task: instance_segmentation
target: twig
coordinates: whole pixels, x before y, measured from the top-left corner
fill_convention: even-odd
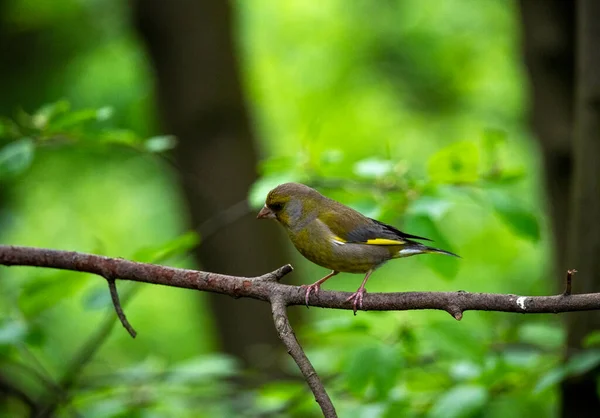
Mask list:
[[[114,279],[108,278],[107,280],[111,297],[116,313],[124,328],[128,331],[132,338],[136,337],[137,333],[128,321],[121,306],[118,293]]]
[[[297,339],[289,321],[287,314],[285,302],[280,298],[274,297],[271,303],[273,316],[275,327],[280,338],[287,348],[288,352],[297,364],[306,381],[314,395],[316,401],[319,405],[325,418],[338,417],[335,409],[323,385],[314,368],[305,354]]]
[[[577,274],[577,270],[573,269],[567,270],[566,285],[564,292],[563,291],[563,296],[569,296],[571,295],[572,283],[572,277],[576,272]]]

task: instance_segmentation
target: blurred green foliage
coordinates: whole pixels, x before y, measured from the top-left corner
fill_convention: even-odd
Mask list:
[[[524,120],[526,97],[520,59],[516,3],[498,0],[464,1],[326,1],[236,1],[236,31],[245,84],[263,157],[259,165],[261,178],[248,193],[251,206],[260,207],[269,189],[284,181],[302,181],[372,217],[435,240],[439,247],[461,254],[462,259],[426,256],[391,262],[372,276],[369,291],[458,290],[536,295],[553,292],[547,223],[543,211],[536,151],[530,144]],[[120,3],[62,0],[44,8],[35,2],[9,2],[7,15],[15,32],[54,28],[55,45],[68,62],[48,70],[49,88],[9,105],[49,102],[31,113],[17,109],[0,120],[0,191],[4,197],[0,222],[2,243],[72,249],[179,266],[194,266],[186,253],[203,238],[187,230],[182,200],[168,154],[176,139],[156,132],[150,71]],[[16,377],[36,397],[50,396],[64,374],[77,373],[77,382],[68,392],[70,403],[58,411],[68,416],[71,408],[91,417],[152,416],[318,416],[314,401],[299,377],[242,390],[230,378],[253,374],[217,351],[210,313],[193,292],[120,283],[129,318],[141,334],[134,342],[118,325],[83,367],[77,362],[88,342],[115,323],[105,282],[73,273],[17,268],[0,268],[0,371]],[[556,317],[470,312],[458,323],[443,312],[360,312],[356,318],[347,312],[310,309],[310,320],[298,335],[343,417],[454,417],[557,416],[557,383],[599,365],[598,334],[585,339],[589,349],[560,364],[564,335]],[[326,273],[297,256],[292,262],[308,284]],[[362,278],[344,273],[327,283],[329,288],[354,290]],[[0,407],[0,416],[13,416],[24,410],[16,401]],[[281,358],[281,367],[292,376],[299,375],[291,359]],[[52,93],[67,100],[50,101]]]

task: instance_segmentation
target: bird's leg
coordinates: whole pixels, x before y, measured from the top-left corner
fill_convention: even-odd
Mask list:
[[[366,274],[364,278],[362,283],[356,292],[351,295],[346,301],[354,300],[353,305],[353,310],[355,316],[358,308],[362,309],[363,298],[366,291],[365,287],[368,280],[373,270],[369,270]]]
[[[302,288],[306,288],[306,291],[305,298],[306,305],[308,308],[310,293],[313,292],[317,295],[320,289],[321,284],[328,280],[330,278],[338,274],[340,272],[336,271],[331,271],[331,273],[330,273],[321,279],[310,285],[301,285]]]

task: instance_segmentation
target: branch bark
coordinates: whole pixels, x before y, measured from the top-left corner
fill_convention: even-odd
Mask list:
[[[320,406],[325,418],[337,418],[337,414],[332,402],[314,368],[307,357],[297,339],[288,318],[286,308],[286,304],[278,297],[274,297],[271,302],[274,324],[280,338],[287,348],[288,352],[298,366],[307,383],[314,395],[316,401]]]
[[[127,319],[125,314],[122,308],[114,278],[108,278],[107,280],[110,294],[114,308],[119,319],[124,328],[128,331],[132,338],[136,337],[137,333],[131,325]]]
[[[125,280],[185,288],[224,294],[237,298],[245,297],[269,302],[275,294],[287,305],[305,305],[305,291],[299,287],[278,283],[281,278],[293,270],[289,264],[269,273],[255,277],[242,277],[135,262],[122,259],[75,252],[16,246],[0,246],[0,265],[12,265],[42,267],[76,271],[96,274],[102,277],[117,277],[121,280]],[[429,309],[446,311],[458,320],[462,319],[462,313],[469,310],[493,311],[521,313],[554,313],[595,310],[600,310],[600,293],[546,296],[521,296],[508,294],[473,293],[461,292],[423,292],[367,293],[363,305],[365,311],[412,310]],[[316,296],[311,296],[309,306],[337,309],[352,310],[352,304],[346,301],[352,292],[329,291],[323,290]]]
[[[299,344],[287,319],[286,306],[305,304],[305,291],[300,287],[278,283],[281,278],[292,271],[292,266],[286,265],[272,272],[256,277],[242,277],[141,263],[126,260],[76,252],[16,246],[0,246],[0,265],[42,267],[76,271],[95,274],[105,278],[111,278],[205,291],[227,295],[237,298],[244,297],[270,302],[277,331],[302,372],[325,416],[335,417],[335,410],[320,380]],[[410,310],[427,309],[444,310],[460,321],[465,311],[474,310],[522,313],[553,313],[595,310],[600,310],[600,293],[576,294],[563,294],[552,296],[521,296],[508,294],[471,293],[461,291],[457,292],[428,292],[370,293],[366,295],[363,304],[364,310]],[[322,291],[309,299],[309,306],[338,309],[353,310],[352,303],[346,302],[351,292]]]

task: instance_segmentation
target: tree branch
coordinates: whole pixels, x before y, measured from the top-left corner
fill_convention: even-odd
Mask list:
[[[132,338],[136,337],[137,333],[128,321],[122,308],[119,298],[118,292],[116,286],[115,279],[109,277],[107,280],[112,301],[116,312],[119,319],[123,326],[128,332]]]
[[[320,406],[325,418],[337,418],[337,414],[331,400],[315,370],[304,352],[297,339],[288,318],[285,303],[278,297],[274,297],[271,303],[273,316],[275,327],[281,340],[286,346],[289,354],[294,359],[306,381],[314,395],[316,401]]]
[[[568,296],[572,294],[572,277],[576,272],[577,274],[577,270],[573,269],[571,269],[567,271],[565,289],[563,293],[563,296]]]
[[[246,297],[269,302],[276,294],[287,305],[305,305],[305,291],[299,287],[278,283],[281,278],[292,271],[292,267],[287,265],[258,277],[242,277],[141,263],[120,259],[75,252],[16,246],[0,246],[0,265],[10,266],[15,265],[53,268],[97,274],[103,277],[114,277],[125,280],[192,289],[230,295],[235,298]],[[457,319],[461,319],[463,312],[470,310],[495,311],[521,313],[555,313],[592,310],[600,310],[600,293],[547,296],[520,296],[509,294],[473,293],[462,292],[411,292],[389,293],[367,293],[363,304],[364,310],[386,311],[391,310],[417,310],[424,309],[445,310]],[[351,292],[330,291],[322,290],[317,296],[311,296],[309,306],[338,309],[352,310],[352,304],[345,301]]]
[[[287,265],[258,277],[241,277],[141,263],[120,259],[75,252],[15,246],[0,246],[0,265],[13,266],[30,266],[63,269],[95,274],[106,278],[110,283],[116,279],[140,282],[226,294],[235,298],[246,297],[271,302],[275,323],[278,333],[302,372],[326,417],[335,416],[335,410],[317,375],[296,339],[287,319],[286,306],[305,304],[305,293],[302,288],[279,283],[281,278],[292,271],[292,267]],[[363,304],[364,310],[410,310],[427,309],[444,310],[460,321],[465,311],[474,310],[525,313],[554,313],[593,310],[600,310],[600,293],[570,295],[570,271],[565,294],[553,296],[520,296],[508,294],[500,294],[457,292],[415,292],[393,293],[370,293],[366,295]],[[347,302],[350,292],[322,291],[309,300],[309,306],[351,310],[354,306]]]

